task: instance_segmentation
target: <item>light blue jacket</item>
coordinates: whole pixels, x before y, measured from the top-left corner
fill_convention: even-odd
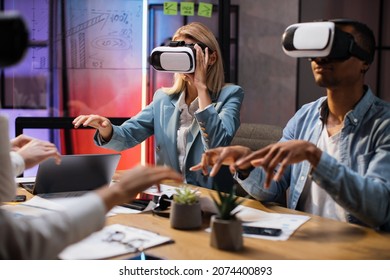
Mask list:
[[[101,143],[97,134],[95,134],[94,140],[97,145],[118,151],[121,151],[133,147],[142,142],[150,136],[154,135],[155,152],[155,161],[157,165],[167,165],[180,172],[178,159],[177,142],[177,133],[179,125],[180,110],[178,104],[179,94],[168,95],[161,90],[157,90],[151,103],[135,116],[125,122],[120,126],[113,126],[113,134],[111,140],[107,143]],[[200,112],[195,113],[195,120],[191,126],[187,138],[187,151],[183,175],[188,183],[209,188],[206,178],[199,172],[188,171],[190,167],[200,162],[203,152],[207,149],[216,147],[229,145],[240,124],[240,110],[244,95],[242,88],[236,85],[227,85],[221,91],[217,99],[212,100],[212,105]]]
[[[255,168],[247,179],[240,182],[247,191],[258,200],[266,202],[282,200],[289,188],[287,203],[289,208],[296,209],[301,194],[308,175],[321,187],[327,191],[338,204],[345,208],[348,213],[347,220],[354,223],[361,223],[383,230],[390,231],[390,104],[385,102],[374,96],[371,90],[367,89],[366,93],[354,109],[347,113],[344,122],[344,127],[341,132],[340,145],[340,162],[323,151],[319,164],[311,173],[311,166],[308,161],[291,165],[285,171],[283,178],[278,182],[273,181],[269,189],[263,189],[263,184],[265,177],[262,168]],[[323,121],[328,113],[326,96],[302,107],[288,123],[283,132],[282,141],[297,139],[307,140],[315,144],[317,143],[323,126]]]

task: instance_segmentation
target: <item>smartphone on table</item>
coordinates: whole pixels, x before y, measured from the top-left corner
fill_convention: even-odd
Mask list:
[[[282,230],[278,228],[274,228],[262,227],[250,226],[244,225],[242,226],[243,230],[243,233],[248,234],[260,235],[269,236],[280,236],[282,232]]]
[[[17,195],[9,202],[22,202],[26,201],[26,195]]]

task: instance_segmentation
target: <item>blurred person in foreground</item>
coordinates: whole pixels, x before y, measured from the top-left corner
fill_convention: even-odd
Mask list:
[[[68,198],[63,211],[55,212],[39,217],[17,217],[0,208],[0,259],[56,259],[59,253],[67,246],[79,241],[92,233],[101,229],[105,224],[105,214],[113,207],[127,202],[133,198],[140,192],[155,184],[159,184],[163,180],[183,181],[181,175],[168,167],[156,167],[138,166],[123,173],[120,180],[109,187],[103,186],[97,190],[76,198]],[[49,157],[54,157],[60,165],[60,156],[54,145],[45,141],[24,137],[15,140],[26,140],[27,144],[23,145],[12,140],[8,140],[8,120],[0,115],[0,160],[1,164],[0,173],[0,203],[7,202],[15,196],[16,192],[15,176],[10,154],[10,146],[22,145],[20,153],[30,159],[25,163],[25,167],[31,167]]]

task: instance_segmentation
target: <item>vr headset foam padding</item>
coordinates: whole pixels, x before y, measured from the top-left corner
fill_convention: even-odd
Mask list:
[[[369,63],[372,63],[369,53],[365,51],[357,45],[352,35],[337,28],[334,22],[311,22],[307,23],[300,23],[291,25],[287,27],[282,37],[282,47],[284,52],[291,57],[306,58],[326,57],[327,58],[339,60],[345,60],[353,56]]]
[[[150,56],[149,61],[151,65],[155,70],[160,71],[175,73],[192,73],[195,71],[196,51],[194,47],[195,44],[187,44],[183,41],[173,41],[167,46],[163,46],[157,47],[153,49]],[[202,43],[196,43],[205,51],[206,46]]]

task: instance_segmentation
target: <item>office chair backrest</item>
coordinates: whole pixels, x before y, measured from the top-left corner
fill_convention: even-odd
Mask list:
[[[240,145],[248,147],[254,151],[262,148],[272,143],[279,141],[282,136],[282,128],[278,126],[264,124],[250,123],[242,123],[231,143],[231,145]]]

